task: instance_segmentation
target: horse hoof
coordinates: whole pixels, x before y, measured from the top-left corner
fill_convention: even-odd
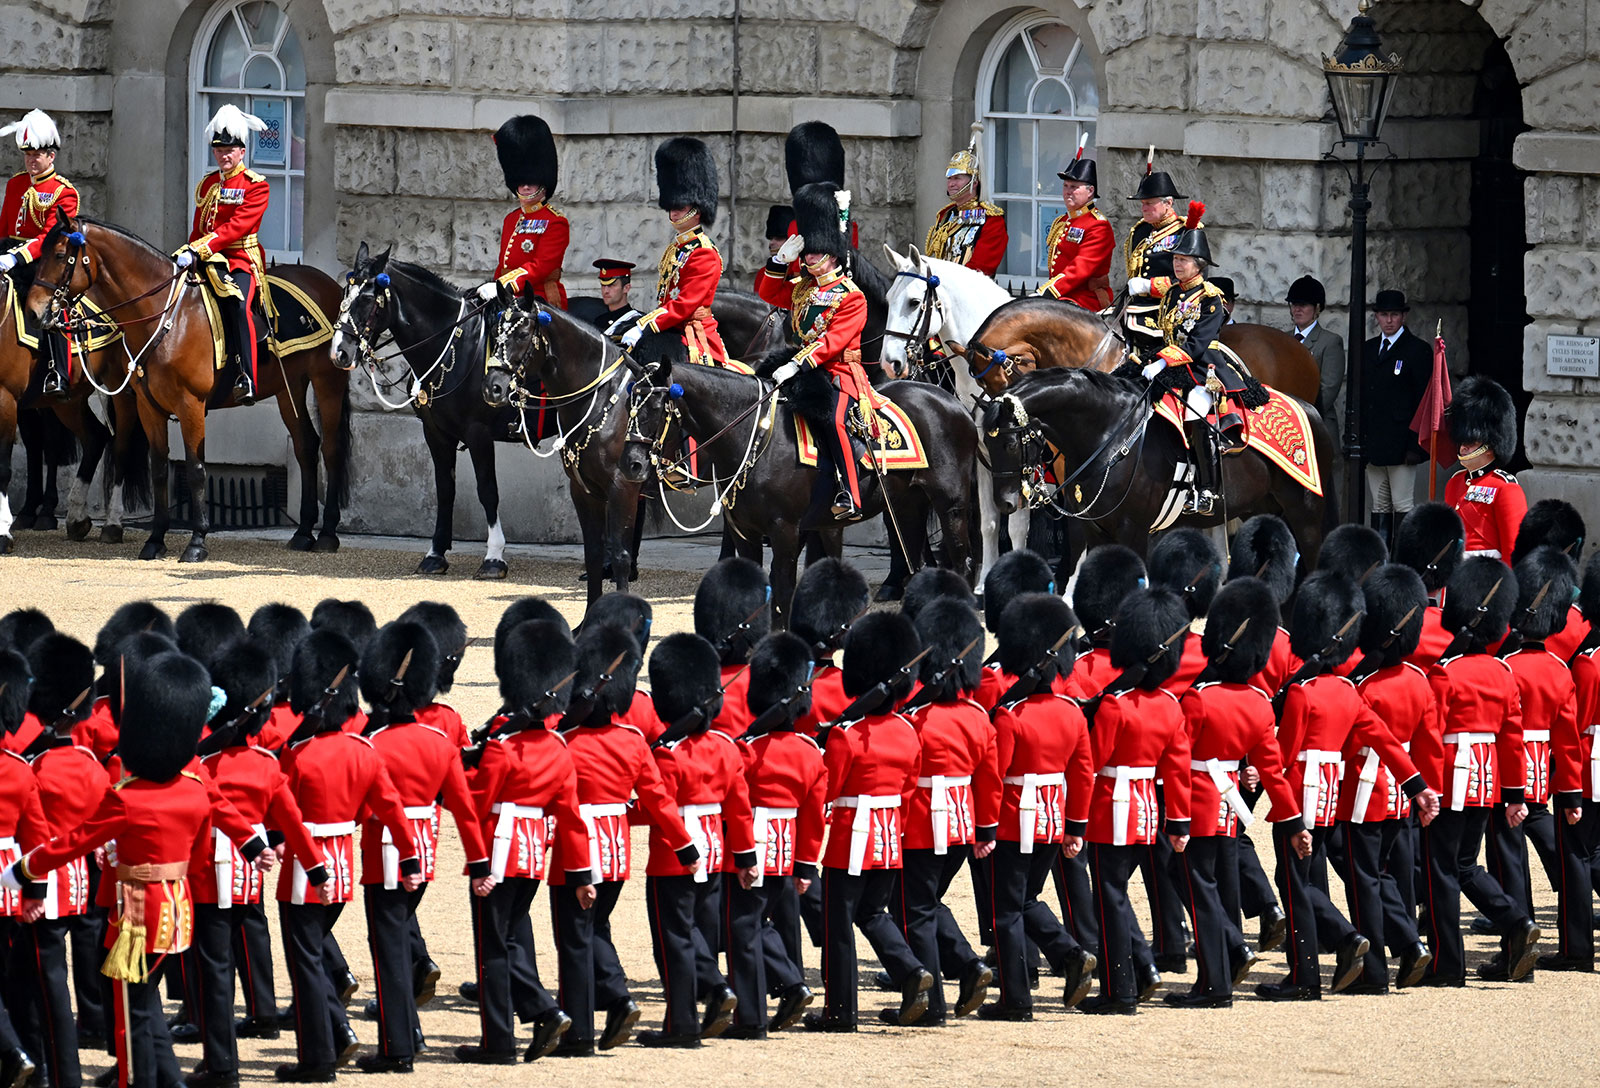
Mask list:
[[[86,518],[79,521],[68,520],[66,527],[66,534],[68,539],[72,541],[83,541],[87,539],[92,529],[92,521]]]
[[[903,585],[885,582],[878,590],[874,600],[878,602],[888,602],[900,600],[904,594],[904,589]]]
[[[37,521],[37,515],[32,513],[19,513],[14,517],[11,528],[15,531],[26,531],[34,529]]]
[[[208,559],[208,550],[202,543],[190,543],[184,550],[180,558],[181,563],[197,563]]]
[[[448,571],[449,565],[445,557],[431,554],[424,557],[416,569],[416,573],[423,574],[443,574]]]
[[[508,566],[503,560],[485,559],[473,577],[477,580],[502,580],[506,578],[508,573]]]
[[[167,550],[163,542],[156,540],[151,540],[146,543],[139,553],[139,559],[146,561],[161,559],[167,555]]]
[[[56,518],[53,514],[40,514],[35,519],[31,527],[36,531],[55,531],[58,527],[58,522]]]
[[[296,532],[287,543],[287,550],[299,552],[312,552],[315,542],[315,537],[309,532]]]
[[[101,543],[114,544],[121,544],[124,538],[123,527],[119,525],[107,524],[101,527],[100,537]]]
[[[340,547],[340,539],[336,534],[325,532],[316,539],[311,550],[316,553],[336,553]]]

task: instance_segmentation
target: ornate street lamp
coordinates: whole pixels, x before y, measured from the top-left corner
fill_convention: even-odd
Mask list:
[[[1341,137],[1335,146],[1354,145],[1354,169],[1330,152],[1327,157],[1344,165],[1351,182],[1349,205],[1352,218],[1352,252],[1344,442],[1346,461],[1345,521],[1365,522],[1364,463],[1361,447],[1361,394],[1366,302],[1366,223],[1371,204],[1369,197],[1370,182],[1364,170],[1367,146],[1378,143],[1403,64],[1396,54],[1384,55],[1374,22],[1367,14],[1367,0],[1363,0],[1334,57],[1324,57],[1324,68]]]

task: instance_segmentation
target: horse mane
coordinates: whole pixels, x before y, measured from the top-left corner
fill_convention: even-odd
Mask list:
[[[1023,393],[1030,389],[1037,389],[1042,393],[1047,393],[1075,383],[1085,383],[1105,393],[1120,396],[1141,396],[1139,383],[1130,378],[1114,373],[1106,373],[1087,368],[1046,368],[1032,371],[1025,375],[1005,392]]]
[[[467,293],[465,289],[451,282],[432,270],[410,262],[395,259],[391,259],[388,267],[397,268],[420,285],[436,292],[458,298],[462,297]]]
[[[971,338],[974,343],[982,343],[994,323],[1008,318],[1020,309],[1042,309],[1052,317],[1083,327],[1097,337],[1103,336],[1106,331],[1106,325],[1098,315],[1093,312],[1056,299],[1029,295],[999,305],[983,322]]]
[[[99,218],[81,214],[73,218],[76,223],[89,225],[102,229],[163,259],[170,259],[169,254],[124,227]],[[57,220],[52,225],[45,238],[45,244],[50,244],[59,239],[66,227],[61,221]]]

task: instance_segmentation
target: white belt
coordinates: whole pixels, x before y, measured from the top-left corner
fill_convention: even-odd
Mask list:
[[[221,909],[228,909],[234,906],[233,891],[233,858],[234,850],[232,842],[220,828],[213,828],[214,843],[213,860],[217,889],[217,906]],[[265,842],[268,838],[264,827],[259,823],[252,826],[255,833]],[[5,845],[0,842],[0,850]]]
[[[1336,765],[1342,772],[1343,766],[1342,753],[1335,751],[1308,749],[1301,752],[1296,758],[1306,764],[1302,790],[1302,816],[1308,829],[1316,826],[1321,784],[1320,770],[1321,766]]]
[[[400,859],[398,847],[394,845],[391,829],[386,825],[381,830],[381,852],[384,886],[388,890],[396,890],[399,886],[399,869]],[[410,820],[432,820],[435,814],[436,806],[432,803],[425,805],[404,807],[404,816]],[[503,876],[503,871],[498,875]]]
[[[597,883],[601,882],[599,845],[595,822],[596,818],[626,816],[628,808],[627,803],[580,804],[579,811],[587,830],[590,858],[591,879]]]
[[[1033,853],[1036,834],[1040,788],[1054,785],[1065,788],[1065,773],[1058,772],[1051,774],[1026,774],[1019,776],[1007,776],[1002,779],[1004,784],[1022,787],[1018,804],[1019,822],[1019,852],[1026,854]]]
[[[753,809],[754,825],[754,833],[757,857],[757,869],[753,887],[762,887],[764,883],[767,849],[770,839],[770,821],[777,819],[789,820],[797,818],[799,809],[792,807],[770,807],[758,806]]]
[[[1468,549],[1463,552],[1463,558],[1484,557],[1499,559],[1503,558],[1500,549],[1490,549]]]
[[[0,837],[0,851],[9,851],[18,849],[16,838],[9,836]]]
[[[1240,760],[1215,759],[1190,761],[1191,770],[1207,773],[1222,798],[1234,812],[1242,828],[1248,828],[1253,821],[1253,815],[1234,781],[1229,777],[1230,773],[1237,773],[1240,767]]]
[[[1589,762],[1591,782],[1590,801],[1600,801],[1600,743],[1592,744]],[[1600,740],[1600,724],[1593,724],[1588,726],[1583,730],[1583,734]]]
[[[710,846],[704,831],[703,817],[711,815],[720,815],[722,811],[721,803],[709,803],[705,804],[689,804],[679,806],[680,815],[693,842],[699,852],[702,863],[692,876],[697,883],[706,883],[709,879],[712,860],[710,856]]]
[[[321,823],[305,822],[304,826],[308,834],[314,839],[324,839],[340,837],[353,834],[357,824],[353,820],[334,823]],[[294,862],[291,891],[291,903],[303,905],[306,901],[308,887],[308,874],[297,857]],[[338,879],[336,874],[329,872],[329,879]]]
[[[1157,771],[1155,767],[1112,766],[1108,765],[1100,768],[1096,773],[1100,776],[1114,779],[1113,794],[1113,845],[1122,846],[1127,844],[1128,820],[1131,803],[1131,790],[1130,785],[1131,781],[1155,780]]]
[[[948,853],[949,812],[953,809],[950,789],[971,785],[971,775],[959,776],[934,775],[917,779],[917,786],[931,790],[930,807],[932,833],[935,855],[944,855]]]
[[[833,802],[835,807],[856,809],[851,829],[848,871],[850,875],[860,875],[864,865],[867,846],[871,836],[871,811],[898,809],[902,800],[899,794],[882,796],[864,795],[841,797]]]
[[[1365,758],[1358,779],[1351,817],[1351,823],[1363,824],[1376,782],[1380,757],[1376,751],[1369,747],[1362,747],[1359,754]],[[1410,742],[1402,743],[1403,751],[1410,752]]]
[[[508,865],[511,843],[514,837],[516,821],[522,818],[544,820],[544,811],[542,807],[521,805],[507,802],[493,804],[491,812],[499,816],[495,826],[491,855],[491,873],[498,880],[503,879]],[[385,842],[388,843],[388,834],[385,828]],[[412,811],[408,809],[406,814],[412,817]],[[387,882],[387,858],[385,876]]]
[[[1544,729],[1542,730],[1524,730],[1523,735],[1524,741],[1529,743],[1540,742],[1548,743],[1550,740],[1550,730]]]
[[[1497,734],[1460,732],[1444,735],[1441,743],[1457,747],[1453,765],[1452,789],[1453,793],[1451,807],[1453,811],[1462,811],[1465,806],[1465,796],[1471,762],[1471,752],[1474,745],[1480,743],[1495,743]]]

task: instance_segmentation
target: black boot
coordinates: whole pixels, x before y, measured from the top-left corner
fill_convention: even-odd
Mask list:
[[[41,393],[45,397],[63,396],[67,393],[68,351],[66,339],[61,331],[53,329],[43,333],[43,350],[41,354],[45,369]]]
[[[1217,456],[1209,425],[1203,420],[1186,422],[1185,428],[1195,469],[1195,477],[1183,513],[1187,515],[1210,516],[1220,497],[1218,487]]]

